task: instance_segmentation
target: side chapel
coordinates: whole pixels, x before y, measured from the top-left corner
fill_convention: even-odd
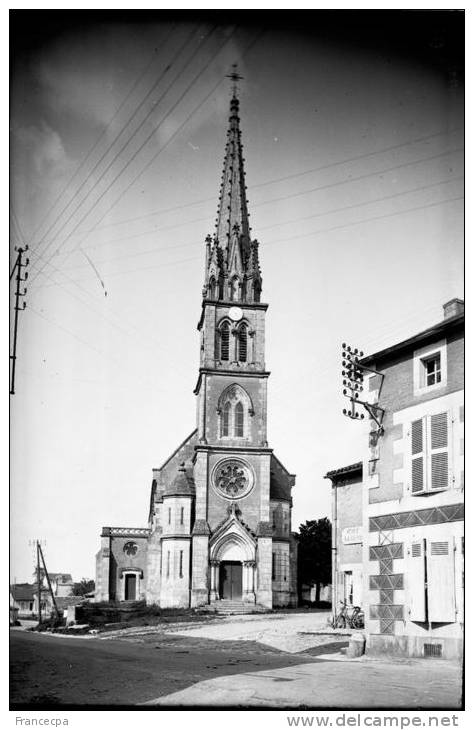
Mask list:
[[[195,392],[197,399],[197,427],[158,469],[154,468],[147,528],[103,527],[96,562],[96,601],[141,600],[164,607],[199,607],[219,601],[254,604],[265,607],[296,605],[296,542],[291,533],[292,488],[296,478],[284,467],[267,443],[267,383],[269,375],[265,363],[265,318],[268,305],[261,301],[262,283],[257,240],[251,240],[247,204],[238,101],[234,85],[215,233],[205,240],[205,276],[201,314],[198,325],[200,336],[200,366]]]

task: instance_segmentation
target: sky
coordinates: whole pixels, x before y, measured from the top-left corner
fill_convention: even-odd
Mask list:
[[[199,357],[198,323],[204,272],[204,238],[214,227],[229,112],[231,65],[239,63],[241,121],[251,225],[260,245],[264,301],[268,303],[265,361],[269,370],[268,443],[296,479],[292,526],[330,514],[330,487],[326,472],[362,459],[367,445],[365,427],[342,416],[341,342],[346,341],[370,354],[442,320],[442,304],[463,294],[463,131],[462,12],[366,12],[153,13],[26,11],[11,12],[11,66],[10,271],[15,261],[14,247],[28,244],[27,309],[20,313],[15,391],[11,399],[11,580],[27,581],[33,573],[32,539],[42,539],[49,570],[72,573],[76,580],[93,577],[101,526],[146,526],[152,473],[195,427],[195,388]]]

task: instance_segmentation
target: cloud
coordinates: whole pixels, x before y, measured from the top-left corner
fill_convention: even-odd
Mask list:
[[[40,126],[33,125],[25,127],[21,127],[17,129],[15,135],[19,144],[22,146],[24,155],[30,162],[37,174],[41,176],[49,176],[58,177],[63,175],[70,167],[72,162],[67,155],[63,143],[59,134],[44,122],[41,122]]]

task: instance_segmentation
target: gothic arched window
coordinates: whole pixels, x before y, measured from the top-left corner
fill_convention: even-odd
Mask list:
[[[231,411],[231,404],[228,400],[224,407],[223,413],[222,428],[222,436],[229,436],[230,421]]]
[[[250,438],[250,418],[253,414],[253,408],[251,400],[247,392],[239,384],[233,384],[224,390],[219,399],[218,406],[218,412],[219,416],[218,425],[218,433],[219,437],[236,438]]]
[[[247,362],[247,336],[248,334],[246,325],[242,324],[239,328],[237,333],[238,347],[238,360],[241,362]]]
[[[244,411],[242,403],[238,402],[235,406],[234,417],[234,433],[235,437],[242,438],[244,435]]]
[[[220,360],[225,361],[229,361],[229,354],[230,332],[230,328],[228,322],[224,322],[220,329]]]

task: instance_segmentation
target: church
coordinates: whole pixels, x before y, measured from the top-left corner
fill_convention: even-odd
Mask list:
[[[267,385],[269,374],[265,361],[265,320],[268,304],[262,302],[262,280],[257,239],[251,241],[235,73],[215,233],[205,239],[205,277],[198,330],[200,334],[199,369],[195,391],[197,402],[196,427],[153,474],[147,527],[102,527],[101,546],[96,558],[96,601],[143,601],[165,608],[181,608],[248,604],[266,608],[297,605],[297,544],[291,532],[292,492],[296,476],[287,471],[267,442]]]

